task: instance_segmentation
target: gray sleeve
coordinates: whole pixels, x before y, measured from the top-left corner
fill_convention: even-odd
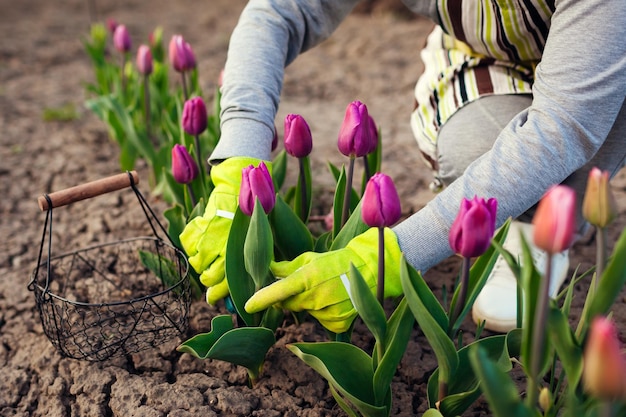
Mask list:
[[[267,160],[270,156],[271,141],[273,137],[274,121],[283,84],[284,68],[300,54],[327,39],[359,0],[251,0],[244,9],[231,37],[226,61],[222,88],[221,137],[219,143],[209,159],[214,161],[233,156],[247,156]]]
[[[500,134],[492,149],[471,164],[462,176],[434,198],[421,210],[394,228],[401,247],[410,263],[419,270],[425,271],[453,253],[448,244],[448,233],[463,197],[495,197],[498,201],[498,227],[509,217],[516,218],[538,201],[551,185],[560,183],[568,176],[589,161],[606,139],[624,102],[626,93],[626,3],[622,0],[556,0],[556,8],[541,63],[537,66],[531,107],[514,118]]]

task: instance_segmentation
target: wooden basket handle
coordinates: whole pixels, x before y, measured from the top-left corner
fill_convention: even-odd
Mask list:
[[[42,212],[52,208],[62,206],[124,188],[139,183],[139,178],[136,171],[131,171],[124,173],[118,174],[98,180],[93,181],[48,194],[46,200],[46,195],[43,195],[38,198],[38,204]],[[52,206],[49,205],[48,198]]]

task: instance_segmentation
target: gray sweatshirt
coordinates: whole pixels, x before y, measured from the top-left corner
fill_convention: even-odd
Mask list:
[[[614,127],[626,114],[623,108],[626,95],[626,2],[622,0],[556,0],[547,2],[553,11],[547,24],[549,29],[541,57],[534,74],[532,106],[515,117],[502,131],[491,150],[472,163],[462,176],[439,193],[423,208],[393,228],[400,245],[408,260],[417,270],[425,271],[452,254],[448,241],[448,233],[463,198],[484,197],[498,199],[497,226],[510,217],[516,218],[536,203],[550,186],[559,183],[590,161],[603,144]],[[251,0],[247,5],[232,35],[225,68],[222,92],[222,136],[210,159],[214,161],[234,156],[246,156],[269,160],[275,118],[283,82],[284,68],[300,54],[327,39],[358,2],[354,0]],[[462,1],[440,0],[402,0],[410,9],[443,25],[448,17],[441,9]],[[463,0],[463,6],[474,4],[478,7],[487,0]],[[619,152],[625,154],[626,138]]]

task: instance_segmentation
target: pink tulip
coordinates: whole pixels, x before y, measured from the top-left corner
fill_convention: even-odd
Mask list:
[[[140,45],[138,49],[136,59],[136,63],[139,73],[144,75],[148,75],[152,73],[153,69],[153,65],[152,54],[150,48],[146,45]]]
[[[551,187],[542,198],[539,203],[532,222],[534,226],[533,241],[537,247],[549,253],[553,254],[561,252],[569,248],[573,242],[575,226],[575,222],[576,198],[574,190],[569,187],[562,185],[557,185]]]
[[[366,186],[362,200],[362,219],[364,223],[371,227],[387,227],[391,226],[397,222],[401,215],[401,206],[399,196],[392,179],[388,176],[382,173],[376,173],[371,177]]]
[[[179,72],[185,72],[195,68],[196,66],[196,61],[195,56],[191,47],[184,39],[181,35],[174,35],[171,39],[169,45],[169,58],[175,70]]]
[[[206,107],[201,97],[193,97],[185,102],[182,115],[182,124],[184,131],[190,135],[198,135],[205,131],[208,123],[208,119]]]
[[[116,20],[112,18],[109,18],[106,20],[106,24],[107,28],[111,34],[112,35],[114,34],[118,24]]]
[[[303,158],[309,155],[312,149],[312,135],[309,126],[305,120],[301,115],[294,114],[290,114],[286,116],[284,123],[284,142],[285,150],[291,155],[298,158]]]
[[[584,351],[583,367],[583,381],[585,389],[594,396],[604,399],[626,399],[626,359],[622,351],[617,335],[617,330],[613,322],[604,317],[597,317],[592,321],[589,332],[587,344]]]
[[[183,184],[187,184],[193,181],[198,176],[199,172],[198,167],[184,145],[175,144],[172,150],[172,174],[177,183]]]
[[[244,214],[251,216],[253,212],[256,199],[258,198],[265,212],[268,213],[272,210],[275,204],[276,198],[273,182],[268,169],[264,162],[260,162],[258,168],[251,165],[242,170],[242,180],[239,198],[239,206]]]
[[[127,29],[125,25],[118,25],[115,30],[113,37],[113,41],[115,49],[123,53],[130,51],[131,47],[131,40]]]
[[[449,242],[450,246],[454,252],[466,258],[470,258],[482,255],[489,247],[495,230],[495,226],[497,207],[497,200],[493,198],[486,200],[475,196],[472,200],[463,199],[457,216],[453,223],[449,233]]]
[[[350,157],[360,157],[366,155],[371,148],[369,115],[366,105],[359,101],[353,101],[347,106],[343,122],[338,137],[338,147],[341,153]]]
[[[617,205],[614,196],[611,191],[609,181],[609,172],[600,170],[599,168],[593,167],[589,174],[586,191],[584,196],[582,209],[584,218],[593,225],[602,228],[607,226],[614,220],[617,215]]]

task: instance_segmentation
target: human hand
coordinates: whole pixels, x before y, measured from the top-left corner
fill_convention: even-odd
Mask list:
[[[214,188],[210,196],[203,216],[197,216],[188,223],[180,236],[181,243],[188,256],[189,263],[200,276],[201,283],[207,288],[206,299],[209,304],[214,304],[229,294],[228,284],[225,278],[225,259],[226,247],[233,218],[238,205],[238,198],[242,177],[242,170],[249,165],[258,165],[261,160],[245,157],[230,157],[211,169],[211,178]],[[266,162],[270,171],[272,165]]]
[[[307,311],[329,330],[336,333],[345,332],[357,314],[340,277],[349,273],[351,263],[357,268],[372,291],[376,292],[378,269],[378,230],[373,228],[352,239],[345,248],[323,253],[307,252],[290,261],[272,263],[270,268],[275,277],[285,277],[257,292],[245,304],[245,310],[252,314],[266,309],[275,304],[294,312]],[[401,295],[400,270],[401,253],[395,233],[390,228],[384,228],[385,243],[385,298]]]

